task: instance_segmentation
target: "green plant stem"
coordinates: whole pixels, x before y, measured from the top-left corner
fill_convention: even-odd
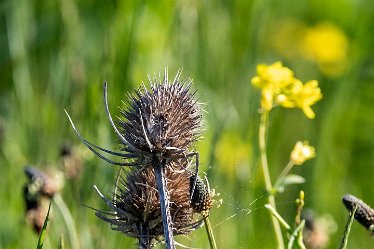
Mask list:
[[[278,177],[275,183],[274,188],[277,189],[277,188],[283,181],[287,175],[291,170],[295,164],[293,161],[289,161],[289,162]]]
[[[266,204],[265,207],[266,208],[270,211],[273,216],[281,223],[286,230],[290,231],[291,229],[290,225],[284,220],[281,216],[270,204]]]
[[[211,249],[217,249],[217,247],[213,233],[208,217],[209,216],[204,216],[204,220],[206,231],[207,232],[210,246]]]
[[[341,245],[339,248],[341,249],[345,249],[347,248],[349,233],[350,235],[350,231],[354,218],[355,214],[357,210],[359,202],[357,202],[354,207],[354,208],[350,214],[349,218],[348,219],[344,233],[344,234]]]
[[[295,239],[297,239],[297,245],[298,245],[300,249],[306,249],[306,248],[303,242],[303,238],[302,234],[305,224],[305,220],[302,220],[301,222],[292,233],[289,239],[289,241],[287,249],[292,249],[294,246]]]
[[[46,230],[49,219],[50,210],[51,206],[51,202],[50,201],[47,214],[43,225],[42,230],[40,233],[37,246],[37,249],[42,249],[44,244],[46,232]]]
[[[266,146],[266,129],[268,118],[269,112],[264,110],[261,114],[259,132],[259,143],[260,151],[261,165],[262,167],[265,184],[266,189],[270,194],[268,197],[268,201],[269,203],[274,209],[276,211],[275,197],[272,193],[273,189],[269,172],[267,159]],[[284,242],[279,222],[272,214],[271,216],[272,222],[277,241],[279,249],[284,249]]]
[[[54,195],[53,200],[60,212],[64,220],[66,225],[66,229],[68,233],[71,245],[71,248],[78,249],[80,248],[79,243],[78,236],[76,228],[75,223],[70,212],[61,195],[57,193],[57,194]]]

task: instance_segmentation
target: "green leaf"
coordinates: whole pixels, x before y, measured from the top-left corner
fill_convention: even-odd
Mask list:
[[[46,232],[47,224],[49,219],[49,215],[51,206],[51,202],[50,202],[47,214],[44,222],[43,227],[40,233],[37,246],[37,249],[42,249],[44,242],[44,240]]]
[[[277,188],[278,192],[284,192],[285,187],[289,185],[297,184],[301,184],[305,182],[305,178],[304,178],[301,176],[293,174],[290,174],[285,177],[284,178]]]

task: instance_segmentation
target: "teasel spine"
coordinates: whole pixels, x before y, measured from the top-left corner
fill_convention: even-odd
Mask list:
[[[353,211],[356,205],[357,205],[357,209],[355,215],[355,219],[362,225],[367,229],[372,232],[374,232],[374,211],[371,207],[361,200],[353,195],[349,194],[345,194],[347,195],[344,195],[342,200],[346,208],[351,212]]]

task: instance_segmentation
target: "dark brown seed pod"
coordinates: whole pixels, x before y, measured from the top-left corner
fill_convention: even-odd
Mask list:
[[[120,178],[117,187],[117,191],[114,195],[112,200],[107,200],[99,191],[98,193],[108,205],[109,210],[97,211],[96,216],[111,224],[112,229],[119,231],[130,237],[135,237],[139,239],[140,248],[149,248],[152,241],[157,240],[164,235],[162,217],[160,207],[160,203],[158,190],[154,172],[152,168],[147,167],[142,170],[134,171],[128,171],[125,178]],[[171,169],[176,165],[170,165],[166,169],[166,177],[168,188],[168,195],[170,199],[170,210],[173,226],[173,234],[175,235],[188,233],[198,227],[197,223],[193,218],[193,211],[190,205],[190,198],[189,194],[190,184],[190,175],[188,171],[178,172]]]
[[[368,205],[361,200],[354,196],[350,194],[345,194],[347,195],[344,195],[342,200],[346,208],[351,212],[353,211],[356,205],[358,205],[355,215],[355,219],[362,225],[372,232],[374,231],[374,210]]]
[[[190,177],[190,195],[191,195],[193,188],[194,183],[196,184],[193,193],[191,200],[191,206],[196,213],[202,213],[204,216],[211,209],[212,205],[212,199],[210,195],[209,189],[206,186],[203,180],[198,176],[194,175]]]

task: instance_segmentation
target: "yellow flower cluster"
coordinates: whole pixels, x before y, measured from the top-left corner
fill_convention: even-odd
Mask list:
[[[318,66],[320,71],[326,76],[333,77],[341,76],[346,70],[348,63],[350,43],[349,37],[345,34],[343,29],[340,27],[328,22],[317,23],[316,25],[310,26],[299,20],[289,19],[277,20],[270,31],[269,35],[272,35],[272,45],[274,48],[281,56],[290,60],[296,60],[302,63],[306,60],[315,64]]]
[[[316,116],[310,106],[322,98],[321,91],[316,80],[309,81],[304,84],[301,81],[294,77],[293,71],[288,68],[283,66],[281,62],[277,62],[271,65],[261,64],[257,66],[257,76],[253,77],[251,81],[254,86],[262,90],[261,106],[264,110],[269,111],[276,105],[280,105],[287,108],[301,108],[308,118],[312,119]]]
[[[335,26],[331,24],[327,23],[322,23],[312,27],[308,28],[306,30],[303,42],[303,49],[304,55],[308,58],[317,62],[322,72],[330,76],[339,75],[343,72],[346,66],[347,62],[348,44],[348,40],[342,30]]]
[[[291,153],[291,161],[295,163],[296,165],[300,165],[304,163],[305,161],[315,157],[316,153],[315,154],[315,149],[314,147],[309,145],[309,143],[305,141],[303,142],[300,141],[296,143],[294,148]]]

